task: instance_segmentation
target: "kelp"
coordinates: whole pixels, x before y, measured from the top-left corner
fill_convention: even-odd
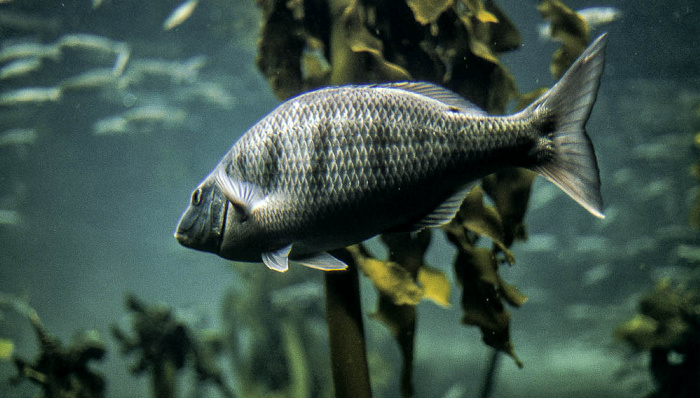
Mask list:
[[[689,218],[689,224],[696,229],[700,229],[700,194],[698,194],[690,211]],[[696,150],[700,150],[700,101],[694,107],[693,123],[696,132],[694,138],[694,146]],[[700,181],[700,159],[695,164],[691,166],[691,173],[699,183]]]
[[[646,396],[652,398],[675,397],[685,398],[700,396],[700,343],[700,257],[696,246],[683,243],[675,247],[679,265],[690,267],[691,271],[684,277],[682,282],[673,283],[669,277],[658,280],[652,292],[646,294],[638,301],[638,313],[631,318],[619,324],[614,332],[616,338],[626,342],[635,352],[649,354],[649,369],[655,383],[655,390]],[[689,225],[694,228],[700,228],[700,195],[690,212]],[[700,127],[700,102],[695,107],[694,128]],[[700,161],[692,167],[691,172],[696,179],[700,180]],[[700,131],[694,137],[694,146],[700,150]]]
[[[486,344],[511,356],[519,367],[523,365],[514,352],[513,344],[510,339],[509,324],[510,316],[504,304],[520,307],[527,299],[512,285],[508,284],[498,275],[499,253],[503,256],[503,261],[513,264],[514,258],[504,241],[506,234],[500,216],[495,208],[484,204],[484,193],[478,185],[468,193],[455,219],[444,228],[450,241],[457,247],[458,253],[455,263],[455,273],[462,289],[463,324],[480,327]],[[412,396],[412,383],[413,345],[416,320],[415,306],[423,299],[429,299],[444,306],[449,305],[450,283],[444,272],[425,263],[424,257],[430,242],[431,230],[424,230],[414,235],[406,233],[384,234],[380,238],[390,252],[387,260],[376,259],[361,245],[355,245],[346,249],[364,274],[373,282],[378,292],[378,303],[374,317],[386,325],[398,343],[403,359],[401,391],[402,396]],[[494,250],[475,247],[480,235],[492,239]]]
[[[657,389],[649,397],[696,397],[700,392],[700,381],[697,376],[700,372],[700,348],[697,341],[700,336],[700,290],[682,285],[673,285],[669,279],[662,279],[657,284],[654,291],[642,297],[639,303],[639,313],[631,319],[620,324],[615,331],[616,337],[627,342],[636,352],[649,352],[651,357],[649,365]]]
[[[229,289],[222,301],[225,349],[230,353],[232,372],[235,376],[239,394],[246,397],[281,397],[290,396],[299,397],[332,396],[332,381],[328,373],[316,371],[316,369],[328,369],[331,365],[325,345],[314,332],[314,326],[323,322],[323,286],[316,278],[321,276],[303,267],[298,267],[285,274],[252,272],[248,266],[234,263],[234,267],[245,281],[243,286]]]
[[[126,305],[132,314],[133,336],[113,324],[111,328],[112,334],[121,347],[122,353],[126,355],[137,353],[138,358],[130,370],[133,375],[140,375],[146,372],[150,372],[152,393],[154,397],[176,397],[177,375],[189,364],[196,374],[198,383],[211,382],[215,384],[223,397],[235,397],[233,391],[227,383],[215,359],[221,345],[216,339],[205,339],[203,334],[197,332],[183,320],[178,318],[169,307],[161,304],[148,305],[131,294],[126,297]]]
[[[424,256],[431,239],[431,230],[422,230],[416,234],[400,233],[380,235],[389,252],[389,257],[386,261],[377,259],[370,255],[363,245],[355,245],[346,249],[360,269],[373,283],[378,292],[377,310],[372,316],[386,325],[399,345],[402,356],[401,396],[413,396],[412,376],[414,347],[414,336],[417,316],[415,306],[423,299],[428,299],[442,306],[449,306],[450,283],[444,272],[425,264]]]
[[[544,18],[550,22],[551,26],[551,34],[552,38],[562,43],[561,47],[554,53],[552,62],[550,68],[552,75],[557,79],[561,77],[588,45],[589,39],[589,28],[586,20],[565,5],[559,0],[542,0],[538,6],[538,9]]]
[[[494,208],[483,204],[483,191],[477,186],[469,192],[455,218],[444,227],[449,241],[457,247],[458,251],[454,266],[457,279],[462,287],[462,296],[461,301],[463,312],[462,323],[477,326],[482,330],[482,338],[486,344],[511,356],[521,368],[522,363],[515,354],[513,344],[510,339],[509,324],[510,316],[504,304],[519,307],[526,301],[526,297],[520,293],[515,286],[505,283],[498,274],[499,260],[496,253],[503,253],[505,262],[513,264],[514,258],[504,242],[505,230],[500,217]],[[489,237],[494,245],[493,250],[475,246],[482,235]]]
[[[527,169],[517,168],[512,168],[503,170],[488,176],[482,180],[482,185],[484,190],[493,201],[498,214],[500,215],[503,228],[503,236],[501,240],[503,246],[510,247],[515,240],[523,241],[527,239],[526,227],[524,223],[524,218],[527,210],[532,184],[537,174]]]
[[[257,65],[280,100],[320,86],[410,80],[430,81],[450,89],[491,113],[502,114],[511,100],[518,100],[517,108],[524,108],[547,89],[542,88],[520,96],[514,79],[499,59],[500,54],[521,47],[520,35],[512,22],[492,0],[292,0],[258,0],[263,12],[262,30],[258,47]],[[508,169],[487,177],[467,195],[455,219],[443,228],[457,252],[453,269],[462,292],[463,324],[480,327],[484,343],[511,356],[520,367],[510,336],[508,306],[520,307],[527,299],[515,287],[505,282],[497,272],[501,264],[514,264],[515,259],[509,248],[514,242],[528,238],[524,221],[534,173],[523,169]],[[425,264],[424,257],[431,238],[430,230],[414,234],[387,234],[380,237],[390,254],[387,259],[375,258],[361,243],[336,252],[372,281],[378,293],[377,308],[373,317],[386,325],[398,344],[403,358],[401,392],[403,396],[412,396],[411,375],[417,304],[426,299],[443,306],[450,305],[450,283],[444,271]],[[553,57],[551,70],[556,77],[560,76],[587,45],[588,29],[583,20],[557,0],[544,0],[539,7],[541,14],[551,22],[553,36],[563,44]],[[331,310],[328,314],[329,329],[338,328]],[[492,248],[480,247],[482,236],[491,240]],[[353,380],[334,378],[336,384],[351,385]],[[350,321],[354,329],[363,321],[356,317]],[[485,204],[485,194],[492,200],[493,206]],[[331,347],[337,342],[331,332]],[[349,371],[341,366],[334,371]]]
[[[435,82],[451,89],[491,112],[503,112],[508,101],[516,97],[517,92],[513,78],[497,58],[500,53],[517,48],[520,44],[520,36],[513,24],[492,1],[466,0],[439,1],[369,0],[293,1],[262,0],[258,2],[263,12],[262,30],[258,47],[257,65],[269,81],[278,98],[283,99],[313,88],[329,85],[407,80],[422,80]]]
[[[334,250],[331,254],[348,264],[348,270],[344,272],[328,272],[323,275],[325,288],[326,318],[328,322],[328,331],[335,398],[368,398],[372,396],[363,325],[358,270],[358,266],[351,253],[344,249]]]
[[[301,76],[301,56],[305,47],[306,39],[302,22],[294,18],[293,8],[288,8],[285,1],[266,1],[258,3],[262,10],[262,15],[264,23],[261,30],[258,48],[257,66],[268,79],[276,95],[280,98],[286,98],[308,89],[303,83]],[[287,56],[270,56],[274,54],[290,54]]]
[[[485,205],[483,201],[484,195],[482,188],[479,186],[474,186],[468,193],[453,220],[445,226],[445,230],[452,236],[458,247],[475,244],[479,235],[489,237],[494,243],[506,256],[507,260],[510,264],[514,264],[514,257],[507,247],[510,246],[505,243],[505,232],[502,221],[501,216],[495,208]]]
[[[14,342],[10,339],[4,338],[0,338],[0,360],[6,360],[11,358],[14,352],[14,347],[15,349]]]
[[[91,362],[103,360],[106,352],[106,345],[96,331],[87,331],[78,334],[76,338],[66,347],[44,327],[36,311],[25,302],[17,298],[0,293],[0,305],[9,307],[28,318],[39,343],[39,351],[34,360],[31,361],[9,354],[17,370],[17,375],[10,380],[11,384],[16,385],[26,378],[41,387],[44,397],[87,398],[95,398],[104,397],[106,384],[104,376],[90,367]]]

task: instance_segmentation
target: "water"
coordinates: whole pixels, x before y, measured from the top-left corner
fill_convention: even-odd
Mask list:
[[[45,327],[67,345],[78,331],[97,330],[107,345],[108,357],[92,366],[107,376],[107,397],[146,396],[150,388],[147,377],[136,378],[127,371],[134,358],[124,357],[109,330],[112,324],[131,329],[123,298],[131,292],[147,303],[161,302],[173,306],[198,329],[223,327],[221,300],[233,285],[243,299],[254,302],[292,279],[320,284],[321,274],[298,269],[270,277],[267,289],[245,293],[247,277],[268,271],[261,263],[234,270],[226,260],[180,247],[171,234],[191,191],[241,133],[279,103],[254,65],[258,12],[252,2],[202,1],[187,21],[165,33],[161,25],[179,1],[105,1],[94,10],[90,1],[45,2],[17,0],[0,5],[0,38],[3,47],[28,42],[55,44],[67,33],[91,34],[130,46],[127,68],[144,60],[175,61],[184,71],[176,76],[150,75],[126,88],[67,90],[59,100],[0,107],[0,132],[14,128],[34,128],[38,137],[33,145],[0,146],[0,210],[13,210],[22,216],[0,224],[0,292],[24,297],[38,313]],[[624,17],[603,29],[610,33],[607,63],[599,98],[587,127],[598,153],[607,219],[598,221],[542,179],[537,179],[526,223],[533,240],[515,245],[516,266],[503,270],[502,276],[531,298],[522,308],[512,310],[512,338],[525,367],[520,371],[508,358],[502,358],[493,396],[640,396],[654,387],[643,359],[629,361],[624,346],[611,337],[616,325],[634,315],[639,297],[650,291],[659,277],[669,276],[682,281],[688,272],[676,255],[679,244],[698,245],[698,233],[686,226],[697,189],[688,167],[698,160],[693,138],[699,127],[700,81],[696,73],[700,60],[694,41],[700,33],[700,12],[694,2],[677,0],[658,3],[568,1],[572,9],[603,5],[620,7]],[[476,329],[460,326],[459,290],[453,285],[452,308],[446,310],[429,303],[420,304],[416,343],[415,396],[477,396],[489,353]],[[532,2],[500,2],[522,33],[524,47],[503,57],[523,92],[552,83],[547,64],[557,44],[539,41],[536,26],[541,20]],[[0,94],[25,87],[53,87],[62,80],[98,68],[113,68],[119,53],[96,54],[68,48],[61,58],[43,57],[40,69],[18,78],[0,80]],[[399,354],[384,326],[371,319],[366,320],[376,396],[392,396],[397,389]],[[13,340],[16,355],[31,360],[38,351],[28,320],[3,308],[0,320],[0,337]],[[143,105],[166,110],[166,116],[153,115],[129,122],[128,134],[94,135],[95,124]],[[11,387],[6,378],[16,372],[11,362],[0,359],[0,389],[5,396],[25,396],[39,391],[29,382]],[[437,233],[427,261],[451,274],[452,250]],[[366,313],[374,309],[375,292],[365,279],[362,287]],[[219,101],[191,92],[217,86]],[[225,359],[221,364],[234,388],[240,384]],[[323,341],[323,320],[313,315],[314,333]],[[204,55],[206,63],[187,69],[186,61]],[[186,375],[181,382],[180,395],[193,393]],[[9,15],[26,24],[12,27],[2,20]],[[633,376],[619,380],[615,374],[632,367]],[[279,320],[272,316],[263,323],[274,326]],[[323,357],[326,347],[322,343],[317,354]],[[212,387],[205,396],[219,396]],[[170,118],[182,111],[186,118]]]

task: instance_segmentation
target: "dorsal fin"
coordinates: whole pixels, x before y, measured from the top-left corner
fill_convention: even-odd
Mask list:
[[[375,87],[383,87],[403,90],[425,96],[438,101],[455,108],[463,112],[478,115],[487,115],[486,112],[473,103],[465,99],[459,95],[443,87],[427,82],[396,82],[396,83],[377,84]]]

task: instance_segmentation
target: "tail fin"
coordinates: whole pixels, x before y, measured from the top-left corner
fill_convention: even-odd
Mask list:
[[[560,188],[595,216],[603,218],[599,171],[593,145],[585,130],[585,125],[589,117],[596,98],[604,65],[604,52],[607,41],[606,33],[599,37],[585,50],[554,87],[523,111],[526,117],[533,117],[535,125],[540,125],[540,134],[546,138],[547,145],[553,152],[547,161],[531,168]]]

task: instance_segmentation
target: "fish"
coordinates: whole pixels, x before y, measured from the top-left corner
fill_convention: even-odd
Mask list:
[[[30,103],[34,103],[37,104],[47,102],[57,102],[61,97],[61,91],[60,87],[28,87],[0,93],[0,106],[11,106]]]
[[[92,51],[109,54],[113,54],[118,52],[121,46],[124,46],[124,43],[115,41],[106,37],[96,35],[79,33],[63,35],[57,42],[57,46],[62,49],[67,49],[65,48]]]
[[[130,123],[142,123],[157,122],[172,126],[182,124],[185,120],[187,116],[186,112],[179,108],[158,105],[152,104],[154,105],[146,105],[130,109],[123,114],[124,118]]]
[[[104,118],[99,120],[93,124],[93,134],[101,136],[112,135],[118,135],[125,134],[129,131],[129,127],[128,120],[120,115]]]
[[[585,20],[590,30],[594,30],[618,20],[623,17],[623,12],[618,8],[607,6],[599,6],[580,9],[575,11],[579,16]],[[538,24],[538,32],[541,40],[554,40],[551,31],[551,23],[549,22]]]
[[[21,224],[23,222],[23,218],[21,214],[16,210],[12,210],[0,209],[0,225],[11,225],[13,226]]]
[[[602,6],[598,7],[589,7],[575,11],[588,23],[590,29],[596,29],[604,25],[618,20],[623,16],[623,12],[618,8],[607,6]]]
[[[58,85],[62,91],[77,90],[91,90],[104,89],[112,86],[116,87],[119,78],[114,73],[113,68],[96,68],[87,71],[75,76],[69,77],[60,81]]]
[[[118,135],[130,133],[147,132],[152,131],[155,127],[170,128],[180,127],[185,121],[187,117],[187,113],[180,108],[157,105],[146,105],[132,108],[118,115],[101,119],[93,124],[93,135]]]
[[[189,203],[179,220],[173,235],[180,245],[235,261],[264,263],[270,269],[281,272],[288,270],[290,260],[305,266],[326,271],[344,270],[348,265],[327,252],[360,242],[382,233],[411,232],[444,225],[452,220],[469,188],[478,179],[505,168],[522,167],[535,171],[557,186],[596,217],[604,218],[598,165],[592,141],[584,129],[596,99],[604,66],[607,34],[603,34],[588,47],[554,86],[522,111],[510,115],[492,116],[446,88],[423,82],[407,82],[330,87],[304,93],[281,104],[244,133],[191,194]]]
[[[123,72],[130,57],[131,50],[127,43],[116,41],[106,37],[88,34],[77,33],[75,34],[67,34],[63,36],[57,41],[56,46],[63,51],[67,49],[91,53],[95,56],[114,56],[113,73],[116,76],[120,76]]]
[[[125,88],[132,85],[136,85],[153,80],[162,78],[169,80],[172,84],[192,83],[197,81],[200,70],[207,64],[207,56],[195,56],[182,61],[176,60],[152,59],[138,59],[130,63],[122,79],[121,87]]]
[[[114,48],[116,55],[115,61],[112,69],[115,76],[121,76],[125,69],[126,65],[130,58],[131,51],[128,45],[122,43],[118,43]]]
[[[59,49],[56,45],[50,44],[44,44],[28,42],[24,43],[18,43],[7,45],[3,45],[0,51],[0,63],[4,63],[25,58],[40,58],[38,59],[49,58],[55,60],[60,59],[61,54]]]
[[[38,136],[36,130],[32,129],[17,128],[15,129],[11,129],[0,133],[0,147],[7,146],[26,145],[30,145],[34,144]]]
[[[31,58],[24,58],[15,60],[0,68],[0,80],[12,79],[26,76],[38,70],[41,66],[41,59],[33,57]]]
[[[163,30],[167,31],[172,29],[178,26],[188,19],[192,14],[194,10],[198,4],[199,0],[187,0],[175,9],[168,17],[163,24]]]
[[[36,34],[37,33],[59,33],[62,24],[60,18],[52,17],[44,17],[17,12],[6,9],[0,10],[0,28],[7,37],[11,37],[10,32],[23,32]],[[0,4],[3,4],[2,0],[0,0]]]
[[[174,95],[174,99],[187,102],[198,103],[203,103],[215,105],[225,109],[232,109],[237,102],[237,99],[229,94],[227,90],[219,84],[211,82],[197,82],[195,84],[178,89]]]

